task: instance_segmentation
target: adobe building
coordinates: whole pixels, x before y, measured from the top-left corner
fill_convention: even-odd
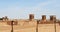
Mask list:
[[[46,19],[46,15],[42,15],[42,19],[39,20],[34,18],[34,14],[29,14],[29,19],[15,19],[11,20],[9,19],[6,21],[1,22],[0,20],[0,32],[11,32],[12,29],[11,26],[13,20],[13,32],[37,32],[35,31],[42,32],[55,32],[55,29],[54,26],[55,28],[54,24],[56,20],[56,16],[51,15],[49,20]],[[60,32],[60,28],[59,30],[60,26],[59,23],[60,22],[56,23],[56,32]],[[7,18],[6,16],[5,19]],[[38,25],[37,23],[38,20]],[[53,23],[53,24],[52,25],[52,23]]]
[[[50,21],[55,21],[56,20],[56,16],[55,15],[51,15],[50,17]]]
[[[30,21],[34,20],[34,14],[29,14],[29,19]]]
[[[39,23],[42,24],[46,23],[47,22],[46,17],[46,15],[42,15],[42,19],[39,20]]]

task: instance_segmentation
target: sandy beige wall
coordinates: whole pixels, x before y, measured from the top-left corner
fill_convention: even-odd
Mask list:
[[[14,25],[14,29],[13,27],[14,31],[15,32],[36,32],[36,22],[32,21],[31,22],[27,22],[21,21],[23,22],[19,22],[18,25]],[[39,24],[38,27],[38,32],[54,32],[55,31],[54,26],[54,24]],[[0,21],[0,32],[11,32],[11,26],[6,24],[6,22],[2,22],[2,24]],[[56,24],[56,31],[59,32],[60,32],[60,28],[59,24]]]

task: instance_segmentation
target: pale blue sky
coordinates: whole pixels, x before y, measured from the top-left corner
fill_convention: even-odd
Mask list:
[[[31,15],[31,13],[35,15],[35,18],[40,19],[42,15],[47,15],[47,17],[48,19],[50,15],[56,15],[58,19],[59,18],[60,20],[60,10],[59,12],[60,8],[60,0],[0,0],[0,17],[7,16],[12,19],[14,18],[27,19],[29,15],[30,13]]]

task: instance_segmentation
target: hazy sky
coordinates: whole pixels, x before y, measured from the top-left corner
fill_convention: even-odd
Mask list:
[[[31,13],[35,15],[35,18],[39,19],[39,17],[40,19],[42,15],[46,15],[48,19],[50,15],[56,15],[58,19],[59,18],[60,20],[60,0],[0,0],[0,17],[7,16],[12,19],[14,18],[18,18],[23,19],[28,18],[29,14],[31,14]]]

